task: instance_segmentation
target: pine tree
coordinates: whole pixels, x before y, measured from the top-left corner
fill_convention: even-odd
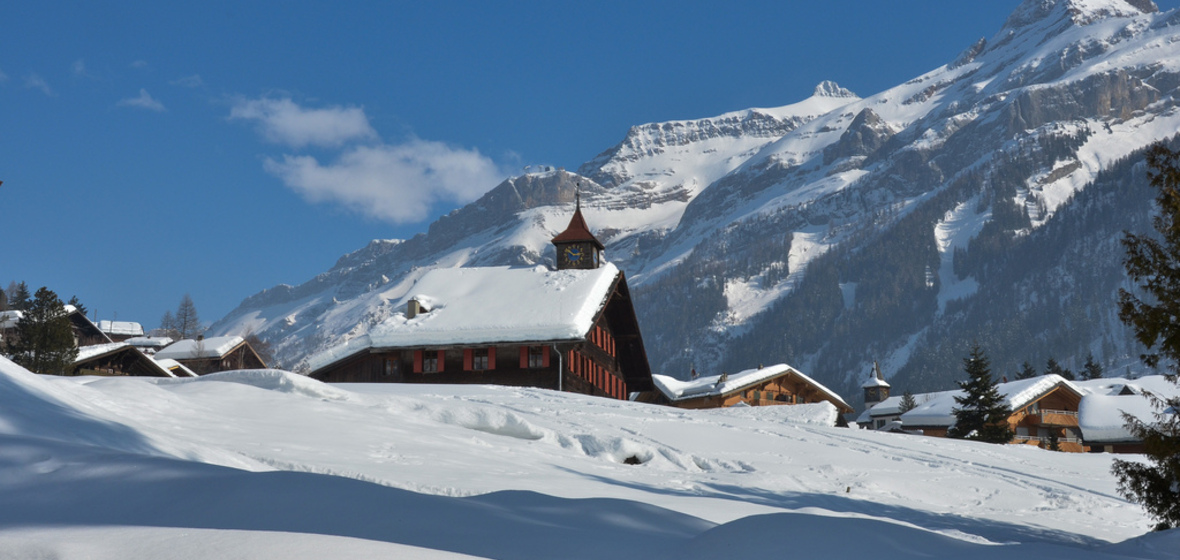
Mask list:
[[[201,325],[200,319],[194,303],[190,295],[186,293],[183,297],[174,316],[174,327],[181,339],[194,339],[203,334],[204,330]]]
[[[73,368],[73,362],[77,355],[77,350],[70,320],[61,301],[55,293],[45,287],[37,290],[34,298],[17,327],[17,339],[12,352],[14,360],[27,369],[36,373],[63,375],[69,374]]]
[[[67,304],[72,306],[76,308],[76,310],[84,316],[88,315],[88,310],[80,301],[78,297],[75,295],[70,298]]]
[[[1153,352],[1140,357],[1148,367],[1158,367],[1161,357],[1166,358],[1170,381],[1179,382],[1177,375],[1180,368],[1180,324],[1173,319],[1180,314],[1180,151],[1173,151],[1162,145],[1156,145],[1147,152],[1148,176],[1150,184],[1157,189],[1156,206],[1158,213],[1152,220],[1158,236],[1140,236],[1127,232],[1122,242],[1128,254],[1123,264],[1129,276],[1147,295],[1146,301],[1125,290],[1119,290],[1119,316],[1134,332],[1137,339]],[[1153,424],[1124,414],[1127,428],[1137,438],[1143,441],[1147,463],[1115,460],[1112,471],[1118,480],[1118,489],[1123,496],[1142,505],[1156,521],[1158,530],[1180,527],[1180,413],[1180,398],[1161,399],[1151,396],[1156,412]]]
[[[0,311],[4,311],[8,309],[8,300],[6,292],[2,289],[0,289]]]
[[[1103,369],[1100,363],[1096,362],[1091,352],[1087,357],[1087,360],[1083,366],[1082,373],[1083,379],[1088,380],[1100,379],[1103,375]]]
[[[1072,371],[1063,367],[1052,357],[1050,357],[1047,362],[1045,369],[1045,375],[1056,374],[1068,380],[1075,380],[1075,377]]]
[[[899,412],[903,414],[917,407],[917,403],[913,394],[908,390],[904,392],[901,402],[899,405]]]
[[[28,288],[26,283],[24,281],[17,283],[10,283],[8,293],[9,306],[11,309],[25,311],[27,311],[32,302]]]
[[[1007,421],[1011,411],[998,391],[997,386],[991,375],[989,361],[979,346],[975,344],[969,357],[963,360],[968,379],[958,383],[965,395],[954,397],[957,406],[953,410],[956,421],[948,432],[948,437],[972,439],[992,443],[1008,443],[1015,435]]]
[[[1037,376],[1037,372],[1034,366],[1029,362],[1025,360],[1022,365],[1020,370],[1016,373],[1016,379],[1029,379]]]

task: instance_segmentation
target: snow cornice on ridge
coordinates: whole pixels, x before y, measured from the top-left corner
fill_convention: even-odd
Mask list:
[[[1066,20],[1075,25],[1086,25],[1103,19],[1121,17],[1131,17],[1158,12],[1158,8],[1152,0],[1025,0],[1007,19],[1001,33],[1013,31],[1049,20]]]

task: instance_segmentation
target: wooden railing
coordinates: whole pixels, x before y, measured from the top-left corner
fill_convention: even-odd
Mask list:
[[[1075,411],[1071,411],[1047,409],[1042,409],[1035,415],[1039,417],[1041,424],[1064,426],[1078,426],[1078,413]]]

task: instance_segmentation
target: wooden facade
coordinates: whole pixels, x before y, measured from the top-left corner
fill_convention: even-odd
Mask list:
[[[175,360],[199,375],[204,375],[224,371],[246,369],[264,369],[268,366],[246,341],[242,341],[227,352],[219,356],[207,357],[175,358]]]
[[[108,351],[101,352],[75,361],[71,375],[124,376],[159,377],[170,377],[166,369],[132,346],[124,345],[103,345],[113,347]]]
[[[327,382],[370,382],[453,384],[490,384],[551,389],[626,400],[631,392],[651,390],[652,386],[650,370],[626,281],[621,273],[616,278],[605,303],[590,329],[580,339],[458,344],[368,348],[312,371],[310,377]]]
[[[1078,412],[1082,395],[1070,389],[1065,384],[1058,384],[1010,414],[1006,420],[1015,435],[1010,443],[1015,444],[1033,445],[1043,448],[1049,448],[1052,437],[1056,436],[1059,450],[1073,452],[1090,451],[1083,441],[1078,421]],[[922,425],[905,422],[903,416],[903,428],[908,432],[919,432],[923,435],[935,437],[947,437],[949,425]]]
[[[636,400],[652,403],[689,409],[722,408],[738,405],[757,406],[770,406],[815,403],[827,401],[833,404],[839,412],[837,425],[847,425],[843,420],[845,414],[853,412],[852,407],[818,383],[789,366],[779,365],[770,367],[781,368],[781,372],[768,376],[760,376],[756,373],[761,370],[748,370],[735,375],[734,379],[749,377],[751,382],[727,385],[722,389],[702,392],[697,396],[690,395],[680,396],[665,394],[661,388],[642,395]],[[716,387],[726,382],[715,376],[704,381],[715,379]]]

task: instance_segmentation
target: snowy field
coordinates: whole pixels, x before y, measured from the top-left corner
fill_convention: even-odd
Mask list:
[[[1060,558],[1180,558],[1180,531],[1144,535],[1151,524],[1140,508],[1119,498],[1109,471],[1112,458],[828,427],[836,412],[829,404],[691,411],[539,390],[485,386],[329,385],[279,371],[230,372],[193,379],[38,377],[0,357],[0,558],[44,559],[271,558],[725,558],[761,553],[776,558]]]

